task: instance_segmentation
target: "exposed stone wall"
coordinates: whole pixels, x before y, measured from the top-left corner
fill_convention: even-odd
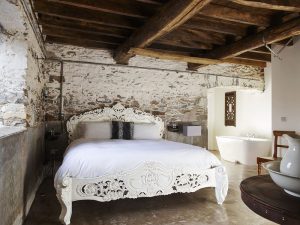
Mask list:
[[[207,146],[207,89],[218,86],[239,86],[262,89],[264,84],[262,80],[245,79],[234,77],[230,77],[218,76],[224,72],[227,75],[228,70],[221,70],[222,67],[215,68],[216,75],[181,71],[179,70],[185,70],[186,64],[182,63],[137,57],[131,59],[129,66],[120,66],[115,64],[111,55],[108,51],[93,50],[69,46],[53,45],[48,45],[47,50],[51,52],[54,57],[66,60],[76,60],[102,63],[101,65],[63,61],[63,111],[66,119],[72,115],[104,106],[110,106],[119,101],[126,106],[137,108],[150,112],[161,117],[167,123],[171,121],[198,121],[203,127],[203,134],[201,138],[196,139],[198,145]],[[47,85],[49,92],[46,109],[48,120],[57,120],[59,115],[60,77],[61,63],[56,61],[48,61],[45,65],[45,75],[48,80]],[[161,68],[162,69],[145,68],[147,67]],[[239,75],[244,75],[242,69]]]
[[[36,60],[43,56],[42,52],[28,20],[22,7],[20,1],[11,1],[5,0],[0,2],[0,83],[1,87],[0,92],[0,125],[17,126],[15,125],[28,126],[34,126],[43,120],[42,91],[45,81],[40,70],[42,61]]]
[[[9,40],[7,39],[1,42],[0,38],[0,87],[1,85],[0,94],[0,124],[9,125],[14,125],[25,124],[26,116],[25,107],[23,103],[24,101],[24,95],[25,83],[24,78],[26,74],[26,69],[27,65],[26,58],[26,46],[23,41],[15,40]]]
[[[37,59],[43,56],[42,52],[31,27],[20,1],[14,0],[1,0],[0,3],[0,194],[1,198],[0,203],[0,224],[20,225],[23,224],[25,217],[29,210],[34,198],[38,187],[42,180],[43,176],[44,146],[44,124],[42,124],[44,111],[43,112],[42,90],[45,80],[41,71],[41,66],[42,62]],[[26,129],[18,127],[10,127],[13,126],[27,126]],[[22,132],[13,133],[21,128]],[[13,132],[6,133],[8,130]]]

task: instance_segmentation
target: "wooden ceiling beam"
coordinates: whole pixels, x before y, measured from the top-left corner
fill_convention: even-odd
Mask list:
[[[250,50],[250,52],[262,53],[263,54],[271,55],[271,52],[264,46],[262,47],[261,47]]]
[[[135,29],[140,26],[143,22],[135,19],[117,15],[104,13],[95,12],[95,11],[87,9],[80,9],[74,6],[68,6],[62,7],[62,5],[57,3],[49,2],[45,0],[39,0],[34,2],[34,10],[39,13],[44,15],[55,16],[62,18],[76,20],[84,22],[88,22],[92,23],[108,25],[116,27],[126,28],[131,29]]]
[[[213,64],[228,63],[257,66],[261,67],[265,67],[267,63],[255,61],[242,59],[223,59],[225,60],[212,59],[201,57],[196,57],[177,54],[168,53],[160,51],[156,51],[147,49],[136,48],[132,48],[129,50],[130,54],[136,55],[140,55],[150,57],[168,60],[182,61],[190,63],[201,64],[209,65]]]
[[[266,62],[254,60],[252,59],[232,58],[228,58],[226,59],[225,59],[220,60],[224,63],[229,63],[241,65],[254,66],[264,68],[266,67]]]
[[[256,34],[248,36],[237,41],[231,44],[217,48],[209,52],[206,57],[219,59],[230,58],[239,55],[243,53],[263,46],[267,43],[269,44],[280,41],[292,36],[299,35],[300,33],[300,17],[289,21],[266,29]]]
[[[234,58],[246,59],[250,59],[250,60],[266,62],[271,62],[271,54],[266,54],[251,52],[246,52],[242,54],[235,57]]]
[[[100,34],[91,34],[84,32],[80,31],[76,31],[72,29],[64,28],[62,28],[60,29],[49,26],[43,26],[43,34],[45,34],[54,37],[62,37],[75,39],[86,40],[94,41],[104,43],[112,44],[116,45],[121,43],[126,39],[122,38],[113,37],[109,36]]]
[[[240,59],[249,60],[251,66],[253,61],[266,62],[271,62],[271,53],[265,51],[264,47],[262,47],[255,51],[252,51],[246,52],[240,55],[233,58],[233,59],[237,60]],[[195,71],[200,68],[206,65],[201,64],[189,63],[188,65],[188,69],[191,70]],[[247,61],[243,61],[245,66]],[[200,54],[203,55],[205,54]]]
[[[39,19],[39,24],[43,26],[50,26],[54,28],[60,29],[67,28],[74,31],[84,32],[88,33],[101,34],[109,36],[116,37],[125,38],[131,34],[131,30],[122,29],[114,27],[104,26],[105,25],[100,26],[92,23],[88,23],[75,20],[73,20],[62,19],[55,17],[50,17],[45,15],[41,15]]]
[[[270,26],[270,18],[260,14],[251,13],[240,9],[236,9],[223,6],[216,5],[214,4],[210,4],[210,5],[206,7],[198,13],[205,16],[207,16],[220,20],[224,20],[251,25],[266,27]]]
[[[47,0],[50,2],[54,2],[66,5],[79,7],[96,11],[109,13],[139,18],[147,18],[153,15],[156,11],[158,7],[156,5],[150,4],[145,5],[145,3],[136,2],[132,2],[132,0],[107,0],[103,1],[87,0]]]
[[[118,48],[115,54],[115,59],[118,63],[127,64],[129,59],[132,55],[128,53],[131,47],[136,47],[143,48],[149,45],[157,39],[166,34],[170,32],[185,22],[192,17],[197,13],[205,6],[211,2],[211,0],[171,0],[161,8],[158,13],[146,21],[146,23],[132,35]]]
[[[242,5],[250,7],[267,9],[284,11],[293,12],[300,12],[300,0],[289,0],[291,1],[283,0],[230,0],[233,2]]]
[[[91,41],[78,39],[75,39],[71,37],[60,37],[46,36],[45,42],[50,43],[64,44],[71,45],[88,48],[99,49],[106,49],[113,50],[117,48],[117,45],[113,44],[104,43],[95,41]]]

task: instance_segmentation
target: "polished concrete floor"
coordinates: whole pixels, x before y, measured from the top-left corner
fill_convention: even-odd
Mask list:
[[[176,194],[165,196],[151,198],[127,199],[103,203],[94,201],[81,201],[73,203],[73,214],[71,220],[71,225],[170,225],[204,225],[208,224],[229,225],[233,224],[244,225],[269,225],[275,224],[257,215],[245,206],[240,197],[239,183],[245,178],[251,176],[256,175],[256,167],[246,166],[227,162],[223,162],[227,169],[229,180],[229,191],[226,199],[223,205],[217,205],[213,188],[208,188],[200,190],[194,193],[182,194]],[[60,206],[56,198],[52,179],[46,179],[42,184],[39,189],[29,214],[24,225],[59,225],[58,217],[60,210]]]

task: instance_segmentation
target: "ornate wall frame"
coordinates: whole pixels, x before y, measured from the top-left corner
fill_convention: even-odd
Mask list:
[[[233,92],[226,92],[225,95],[225,126],[236,126],[236,91],[231,91]]]

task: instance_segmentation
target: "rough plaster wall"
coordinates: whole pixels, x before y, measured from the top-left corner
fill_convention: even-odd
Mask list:
[[[43,167],[45,152],[45,142],[44,138],[45,130],[44,123],[34,127],[28,127],[26,132],[24,133],[25,137],[24,143],[22,147],[22,175],[23,181],[22,179],[23,185],[23,210],[24,208],[23,214],[26,216],[28,213],[32,204],[37,190],[44,177],[43,171],[44,172]]]
[[[41,91],[45,81],[40,70],[41,62],[35,58],[42,58],[42,53],[34,34],[30,26],[29,21],[25,15],[19,1],[12,1],[4,0],[0,2],[0,83],[1,87],[0,92],[0,125],[9,125],[7,126],[24,125],[35,126],[38,122],[42,121],[43,113]]]
[[[101,107],[113,105],[117,102],[121,102],[126,106],[137,108],[150,112],[163,118],[167,123],[170,121],[198,121],[203,127],[203,133],[202,137],[198,139],[196,144],[207,147],[207,89],[218,86],[239,86],[250,87],[259,89],[263,89],[263,81],[221,76],[187,72],[180,71],[183,67],[183,63],[154,59],[148,60],[144,57],[139,57],[133,58],[128,66],[123,66],[115,65],[110,52],[80,48],[72,46],[52,45],[48,45],[47,49],[53,56],[68,60],[95,62],[104,63],[100,65],[69,62],[63,62],[63,94],[64,108],[63,112],[67,118],[75,114]],[[50,121],[58,119],[60,87],[60,74],[61,64],[56,61],[48,61],[45,65],[45,75],[49,80],[47,84],[49,95],[46,108],[47,112],[47,117]],[[162,69],[142,68],[150,66]],[[179,71],[174,71],[175,67]],[[218,70],[219,73],[223,72]]]
[[[43,176],[44,134],[44,127],[42,126],[33,128],[29,128],[25,131],[12,134],[6,137],[0,137],[0,217],[0,225],[21,225],[30,208],[35,196],[38,187],[42,180]]]
[[[22,216],[23,204],[22,179],[22,172],[21,167],[22,155],[20,150],[24,142],[24,138],[23,133],[12,136],[10,136],[4,139],[0,139],[0,197],[0,217],[1,219],[0,224],[6,225],[15,223],[15,221],[20,221]]]

